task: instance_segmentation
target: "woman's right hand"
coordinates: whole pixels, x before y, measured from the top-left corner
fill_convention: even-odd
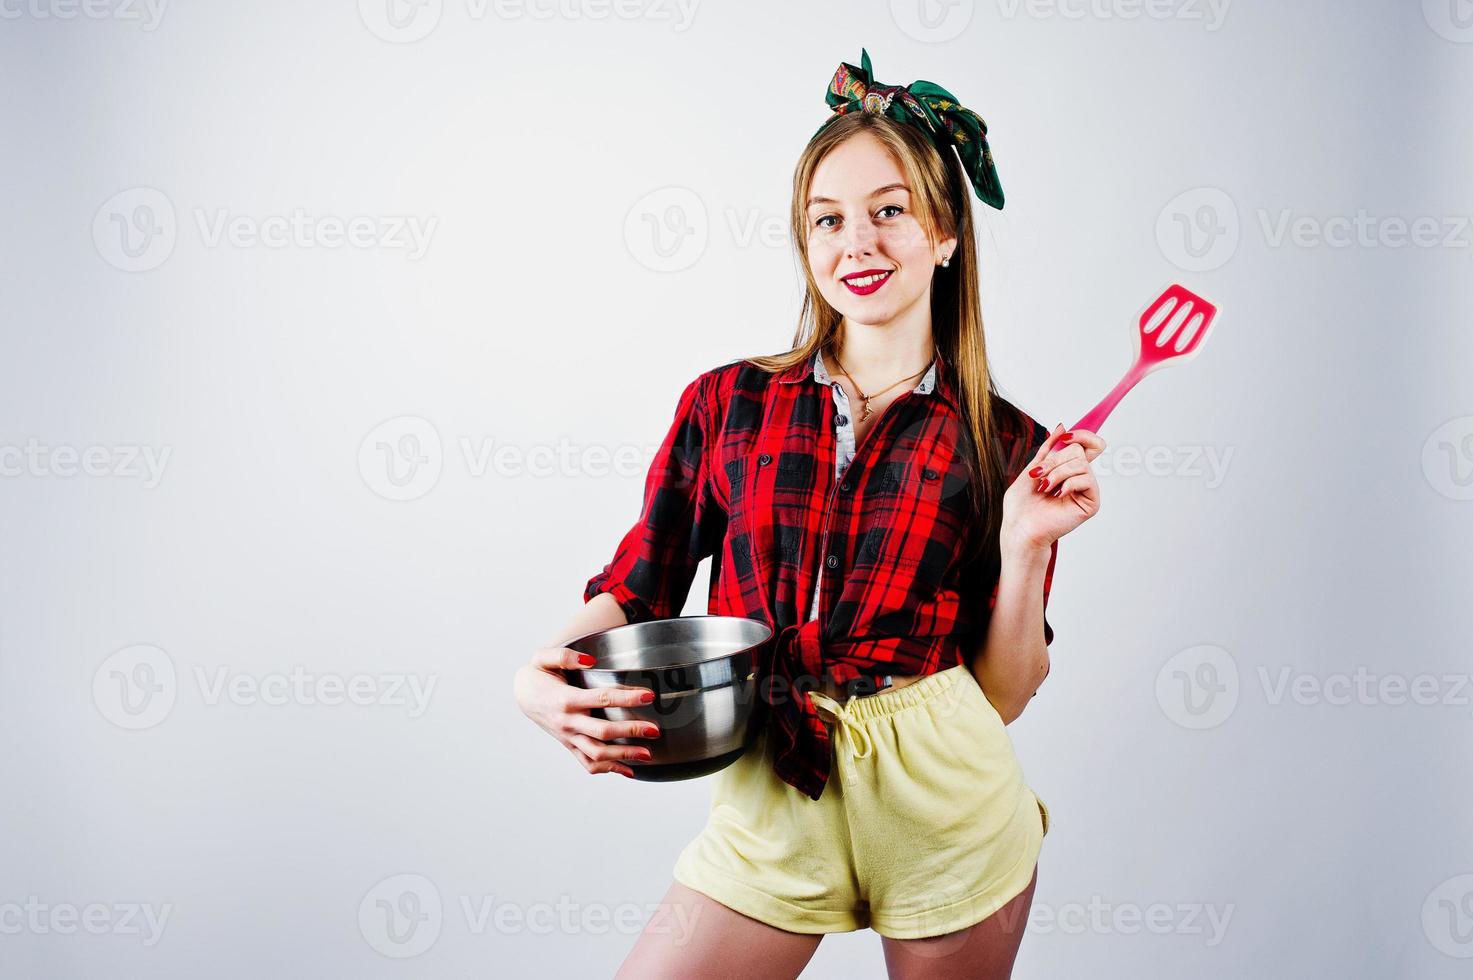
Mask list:
[[[522,712],[566,747],[589,773],[617,772],[632,777],[632,770],[616,761],[625,759],[647,761],[651,753],[642,745],[608,745],[608,740],[619,738],[655,738],[660,734],[658,726],[642,721],[610,721],[592,717],[589,709],[642,706],[654,702],[654,692],[644,688],[604,688],[587,690],[570,685],[562,674],[563,669],[580,669],[579,652],[566,647],[555,646],[537,649],[530,662],[517,669],[514,686],[516,701]]]

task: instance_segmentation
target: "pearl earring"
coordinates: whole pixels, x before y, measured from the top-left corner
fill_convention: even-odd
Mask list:
[[[949,267],[950,259],[950,255],[947,255],[941,263],[942,268]]]

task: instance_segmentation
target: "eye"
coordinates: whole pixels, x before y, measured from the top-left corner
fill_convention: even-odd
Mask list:
[[[826,214],[814,220],[814,226],[828,230],[831,230],[836,226],[823,224],[830,219],[837,220],[838,216],[831,214]],[[876,213],[878,217],[888,211],[893,211],[897,213],[891,217],[898,217],[900,213],[904,213],[905,209],[901,206],[892,204],[881,207]]]

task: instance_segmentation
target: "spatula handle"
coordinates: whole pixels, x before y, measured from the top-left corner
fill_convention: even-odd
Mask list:
[[[1098,432],[1105,421],[1127,392],[1131,390],[1147,372],[1138,361],[1097,406],[1080,419],[1069,431],[1080,429],[1092,432]],[[1060,447],[1056,444],[1050,451],[1051,454]]]

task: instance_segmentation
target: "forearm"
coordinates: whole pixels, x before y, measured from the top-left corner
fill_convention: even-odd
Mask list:
[[[972,672],[982,690],[1007,725],[1023,711],[1049,671],[1049,657],[1043,634],[1043,586],[1051,551],[1050,546],[1011,546],[1004,543],[1001,554],[1001,567],[996,600],[982,645],[972,662]]]
[[[622,609],[612,595],[605,592],[596,595],[582,606],[564,628],[553,636],[548,646],[560,646],[567,640],[590,633],[626,624],[628,620]]]

